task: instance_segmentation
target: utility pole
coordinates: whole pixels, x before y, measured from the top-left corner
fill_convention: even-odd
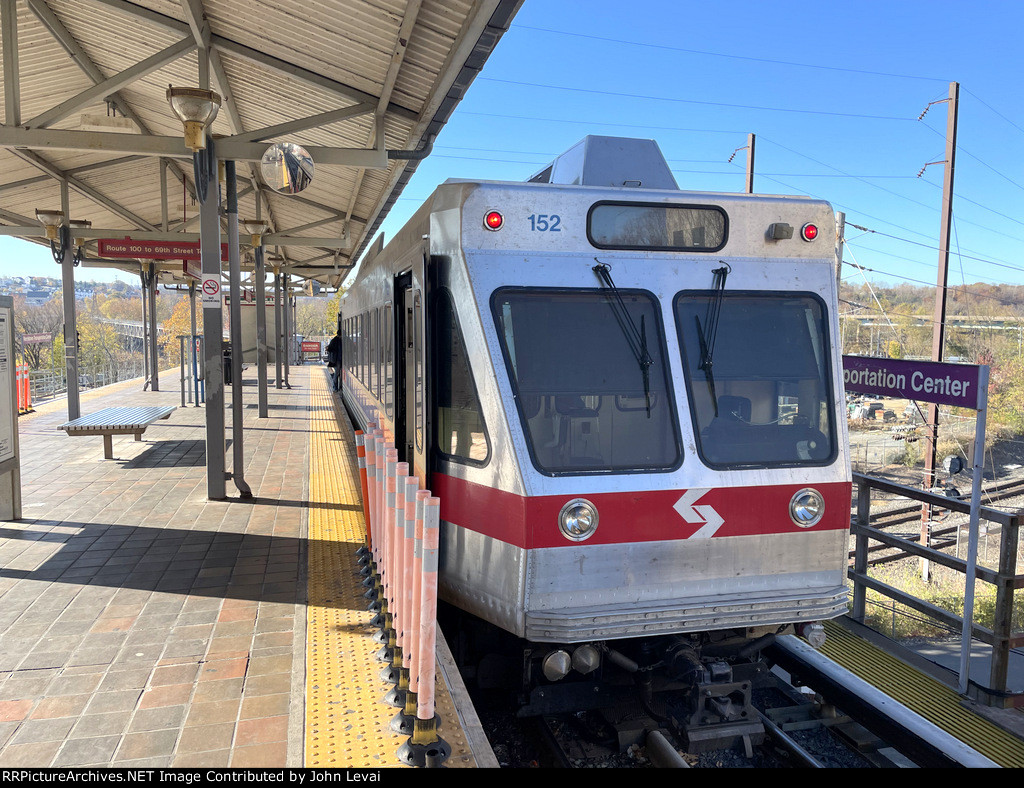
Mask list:
[[[932,361],[942,362],[944,348],[949,254],[951,239],[953,184],[954,180],[957,126],[959,86],[957,82],[950,82],[947,103],[947,128],[940,233],[937,286],[933,318],[933,327]],[[928,424],[926,432],[925,489],[935,488],[935,468],[937,448],[939,415],[938,405],[933,403],[928,405]],[[931,518],[931,508],[926,506],[922,511],[921,542],[922,546],[929,546],[929,525]],[[922,578],[929,581],[928,561],[922,560]]]
[[[754,193],[753,185],[754,173],[755,145],[755,134],[749,132],[748,136],[747,155],[746,182],[746,193],[750,194]]]
[[[836,220],[836,277],[837,295],[839,292],[842,275],[842,268],[844,248],[845,222],[845,212],[836,212],[835,216]]]
[[[754,167],[755,147],[755,135],[752,133],[748,133],[748,145],[735,149],[726,162],[731,163],[739,151],[743,150],[747,150],[746,176],[745,189],[747,194],[753,194],[753,188]]]

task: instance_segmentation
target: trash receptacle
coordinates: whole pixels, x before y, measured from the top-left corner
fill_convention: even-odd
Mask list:
[[[226,342],[223,345],[222,356],[224,385],[232,385],[232,356],[230,344]]]

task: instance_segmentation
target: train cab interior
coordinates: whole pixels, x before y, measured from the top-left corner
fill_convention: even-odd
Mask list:
[[[534,466],[547,475],[675,470],[683,460],[676,402],[690,412],[701,461],[714,468],[779,467],[828,464],[836,458],[836,426],[833,412],[825,305],[811,294],[681,292],[675,300],[679,351],[669,348],[653,295],[639,291],[565,290],[507,288],[494,293],[492,307]],[[686,388],[673,389],[667,353],[682,351]],[[719,309],[714,334],[706,338],[700,325],[710,307]]]

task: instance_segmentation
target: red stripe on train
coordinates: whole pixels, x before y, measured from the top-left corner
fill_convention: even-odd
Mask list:
[[[850,523],[852,484],[848,482],[832,482],[812,485],[825,498],[825,514],[819,523],[808,529],[797,527],[789,516],[789,504],[793,494],[808,484],[756,487],[738,487],[685,490],[670,490],[525,497],[435,472],[432,476],[432,493],[441,499],[441,520],[526,549],[566,546],[577,544],[565,538],[558,529],[558,515],[563,505],[575,497],[583,497],[595,505],[599,514],[599,528],[584,544],[611,544],[696,538],[718,538],[735,536],[847,529]]]

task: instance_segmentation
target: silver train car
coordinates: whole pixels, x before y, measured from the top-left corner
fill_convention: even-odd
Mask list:
[[[846,610],[845,570],[852,489],[838,335],[834,214],[828,203],[807,198],[680,191],[655,142],[590,136],[527,182],[445,182],[387,245],[368,254],[342,301],[338,325],[344,341],[342,396],[358,427],[381,424],[423,484],[441,499],[442,538],[439,592],[443,600],[520,638],[539,644],[584,644],[653,636],[725,632],[750,639],[839,615]]]

